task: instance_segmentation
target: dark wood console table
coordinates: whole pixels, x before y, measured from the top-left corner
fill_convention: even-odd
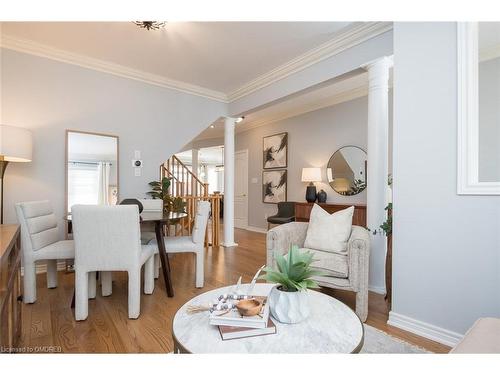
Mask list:
[[[347,208],[351,206],[355,206],[353,217],[353,225],[357,225],[361,226],[366,227],[366,204],[351,204],[353,205],[345,204],[316,203],[328,212],[333,213]],[[313,203],[303,202],[295,202],[295,220],[298,221],[305,222],[309,221],[310,215],[313,205]]]
[[[22,306],[21,285],[20,280],[21,276],[20,271],[21,259],[20,236],[20,230],[19,225],[0,225],[0,345],[2,352],[13,352],[18,345],[21,333],[22,315]]]

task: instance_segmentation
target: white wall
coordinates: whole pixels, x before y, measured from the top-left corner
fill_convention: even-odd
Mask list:
[[[49,199],[55,207],[57,216],[62,218],[64,203],[64,171],[65,129],[92,131],[118,135],[120,152],[120,197],[142,197],[148,189],[147,182],[159,178],[159,165],[220,116],[225,116],[227,105],[216,101],[95,71],[72,65],[4,49],[2,53],[2,117],[0,121],[4,124],[29,128],[33,130],[34,142],[33,162],[24,164],[11,163],[6,172],[4,200],[5,204],[5,223],[15,222],[14,203],[27,200]],[[134,177],[131,161],[134,156],[134,150],[140,150],[144,164],[141,177]]]
[[[402,322],[405,328],[434,337],[443,342],[452,343],[471,326],[477,318],[487,316],[500,317],[500,196],[458,196],[456,192],[457,144],[457,116],[456,23],[396,23],[394,31],[394,167],[393,302],[391,320]]]

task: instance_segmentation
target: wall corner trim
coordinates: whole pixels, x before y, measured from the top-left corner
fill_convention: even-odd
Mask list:
[[[443,344],[448,346],[453,347],[463,338],[463,335],[419,320],[414,319],[404,315],[390,311],[389,314],[389,319],[387,324],[393,326],[429,339]]]

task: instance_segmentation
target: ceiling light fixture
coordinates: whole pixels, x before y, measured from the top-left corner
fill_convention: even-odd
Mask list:
[[[134,21],[133,23],[138,26],[138,27],[147,29],[148,30],[158,30],[166,26],[166,22],[152,21]]]
[[[211,130],[212,129],[215,128],[215,125],[211,124],[213,125],[210,125]]]
[[[239,123],[243,121],[245,117],[243,116],[239,117],[235,120],[235,123]]]

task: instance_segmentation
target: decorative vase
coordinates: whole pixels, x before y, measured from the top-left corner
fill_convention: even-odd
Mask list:
[[[327,197],[327,193],[322,189],[317,193],[318,203],[326,203]]]
[[[288,292],[280,290],[280,286],[274,286],[269,294],[268,301],[272,316],[282,323],[290,324],[294,323],[298,323],[306,319],[309,315],[308,292],[307,291]]]
[[[311,184],[307,186],[306,191],[306,201],[310,203],[311,203],[315,202],[317,197],[316,190],[316,186],[312,184]]]

